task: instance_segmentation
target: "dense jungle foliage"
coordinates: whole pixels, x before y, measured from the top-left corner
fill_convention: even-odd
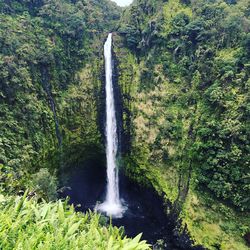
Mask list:
[[[116,51],[120,61],[119,70],[122,75],[119,79],[124,95],[125,105],[131,112],[132,125],[128,128],[132,138],[131,154],[127,159],[127,171],[129,176],[146,185],[145,176],[158,191],[163,192],[174,204],[198,242],[212,249],[247,249],[240,237],[249,231],[250,189],[250,146],[249,100],[250,58],[249,50],[250,40],[250,2],[245,0],[232,1],[212,0],[183,1],[185,0],[151,1],[138,0],[123,13],[118,31],[122,38],[116,38]],[[230,235],[239,236],[235,242]]]
[[[57,173],[71,164],[93,157],[101,160],[104,149],[98,121],[99,106],[102,98],[103,56],[103,43],[109,31],[114,31],[114,52],[117,63],[117,76],[123,99],[123,131],[129,139],[122,162],[127,176],[143,185],[150,185],[173,206],[169,212],[176,212],[182,220],[183,228],[188,230],[194,242],[209,249],[240,250],[248,249],[244,237],[250,233],[250,143],[250,101],[250,2],[246,0],[136,0],[129,8],[121,9],[108,0],[18,0],[14,1],[0,0],[0,194],[0,229],[0,249],[51,249],[52,244],[58,249],[76,249],[83,245],[90,250],[96,243],[102,249],[147,249],[145,242],[139,243],[139,237],[133,240],[125,239],[122,231],[111,226],[107,227],[103,218],[91,213],[85,215],[77,213],[64,202],[57,201],[58,184]],[[27,188],[29,192],[26,197],[21,198]],[[28,240],[33,244],[28,248]],[[61,229],[55,232],[55,226]]]
[[[126,239],[122,230],[108,225],[105,219],[93,213],[85,214],[77,213],[63,201],[48,202],[57,198],[58,184],[56,176],[58,170],[69,163],[86,158],[86,151],[92,151],[94,146],[95,152],[101,151],[100,136],[97,128],[96,117],[96,89],[99,85],[99,64],[102,65],[102,41],[106,31],[112,29],[113,23],[119,16],[119,8],[114,4],[107,1],[68,1],[64,0],[12,1],[1,1],[0,1],[0,161],[0,207],[0,249],[133,249],[149,249],[148,245],[144,241],[139,242],[140,236],[133,239]],[[28,188],[29,192],[22,197],[23,191]]]
[[[96,126],[95,88],[98,86],[99,76],[93,77],[91,76],[100,73],[95,71],[101,57],[99,51],[102,47],[101,40],[107,30],[111,29],[113,21],[119,18],[118,6],[107,1],[63,1],[0,1],[0,81],[1,85],[0,92],[1,133],[0,140],[0,157],[1,171],[7,173],[2,178],[8,178],[4,182],[8,190],[20,184],[20,180],[27,172],[31,173],[42,167],[58,168],[59,162],[58,151],[73,151],[83,154],[84,149],[83,145],[99,145],[99,136]],[[99,61],[94,62],[93,58],[94,54]],[[77,148],[80,143],[82,148]]]
[[[121,23],[120,31],[124,36],[127,44],[140,60],[144,60],[144,67],[140,77],[140,91],[146,93],[157,89],[165,81],[172,85],[170,88],[178,90],[178,93],[169,93],[170,97],[165,97],[165,112],[170,112],[165,115],[166,122],[159,127],[160,132],[152,146],[157,147],[161,139],[169,140],[173,143],[182,141],[184,147],[181,153],[187,162],[191,162],[186,167],[191,168],[195,173],[198,184],[209,189],[218,197],[226,200],[242,210],[250,209],[250,172],[249,155],[250,151],[249,142],[249,112],[250,40],[249,32],[250,28],[250,9],[249,1],[182,1],[173,1],[169,0],[166,4],[159,1],[138,1],[137,5],[128,10]],[[148,118],[152,123],[157,122],[152,116]],[[157,100],[153,99],[152,109]],[[169,153],[165,152],[165,157],[169,158]],[[174,108],[172,113],[168,107]]]

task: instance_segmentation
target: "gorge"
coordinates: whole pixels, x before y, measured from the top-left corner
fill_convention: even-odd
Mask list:
[[[250,170],[249,125],[250,34],[249,0],[166,0],[135,0],[130,7],[121,8],[109,0],[64,0],[14,1],[0,0],[0,249],[142,249],[178,249],[245,250],[249,249],[250,221],[249,176]]]
[[[109,34],[104,44],[105,78],[104,84],[105,86],[105,124],[106,180],[106,192],[101,191],[105,185],[104,169],[97,160],[89,161],[81,164],[65,176],[69,179],[63,184],[71,188],[63,192],[62,198],[70,197],[69,202],[76,206],[80,205],[79,211],[85,212],[91,209],[102,213],[111,219],[113,225],[120,227],[124,227],[125,234],[130,237],[134,237],[143,232],[142,238],[146,240],[153,246],[170,250],[187,249],[193,249],[202,250],[202,246],[196,247],[192,247],[192,241],[189,237],[187,231],[180,235],[174,235],[174,231],[177,230],[175,223],[175,215],[166,216],[163,201],[152,188],[144,188],[131,181],[123,173],[119,173],[122,177],[121,196],[119,190],[119,175],[117,163],[118,143],[117,127],[113,81],[113,70],[115,62],[112,56],[112,33]],[[101,197],[105,197],[104,202],[95,205],[96,201],[103,198]]]

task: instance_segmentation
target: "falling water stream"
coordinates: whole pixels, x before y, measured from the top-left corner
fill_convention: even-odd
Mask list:
[[[106,152],[107,174],[107,189],[105,201],[97,206],[96,209],[100,211],[105,213],[106,215],[118,218],[118,217],[122,217],[123,213],[125,210],[125,206],[123,206],[119,196],[119,182],[118,169],[116,161],[117,151],[118,147],[117,128],[115,109],[114,95],[112,79],[112,33],[109,33],[108,37],[104,45],[105,69],[105,81],[106,103],[106,124],[105,128],[106,142]]]

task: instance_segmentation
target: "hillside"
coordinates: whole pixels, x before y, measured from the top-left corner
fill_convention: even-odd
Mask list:
[[[14,1],[0,1],[1,14],[0,18],[1,76],[1,97],[0,101],[1,109],[1,147],[0,162],[6,170],[11,172],[14,179],[36,171],[43,166],[52,169],[58,169],[59,165],[71,154],[70,150],[74,150],[79,155],[87,150],[84,145],[100,145],[100,138],[96,122],[96,97],[100,83],[99,71],[102,66],[102,42],[105,37],[105,32],[111,28],[114,20],[119,18],[119,9],[113,4],[106,2],[62,1],[38,1],[34,3]]]
[[[144,185],[148,182],[162,195],[172,202],[187,228],[197,243],[205,246],[209,249],[247,249],[243,237],[249,230],[249,210],[250,206],[249,191],[249,97],[249,22],[249,3],[245,1],[230,2],[216,1],[155,1],[137,1],[123,13],[118,31],[116,46],[120,76],[119,81],[124,94],[124,100],[126,111],[132,122],[127,131],[132,137],[131,150],[126,159],[128,175]]]

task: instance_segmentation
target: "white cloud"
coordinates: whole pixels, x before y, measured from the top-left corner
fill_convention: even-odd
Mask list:
[[[122,7],[130,5],[133,1],[134,0],[111,0],[117,3],[117,5],[122,6]]]

